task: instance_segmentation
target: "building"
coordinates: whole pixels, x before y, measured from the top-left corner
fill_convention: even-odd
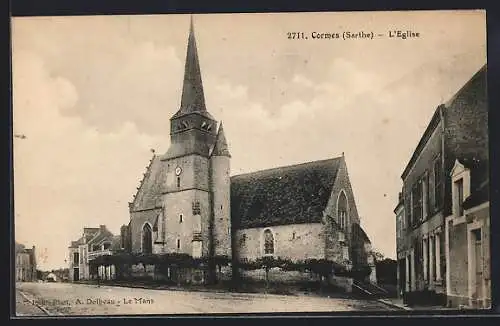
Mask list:
[[[16,275],[16,281],[23,282],[32,282],[37,280],[37,267],[35,251],[35,245],[30,249],[26,248],[22,245],[16,243],[16,257],[15,261]]]
[[[397,259],[397,291],[399,296],[402,296],[403,292],[407,292],[409,290],[406,286],[411,283],[411,276],[412,275],[408,274],[409,280],[407,280],[406,267],[406,252],[408,249],[405,244],[404,237],[406,228],[405,223],[406,221],[405,216],[403,196],[402,192],[400,192],[398,198],[398,203],[394,211],[396,218],[396,246],[398,254]]]
[[[460,89],[452,99],[437,108],[415,151],[402,175],[403,184],[402,197],[395,211],[400,228],[400,236],[398,240],[398,261],[404,260],[404,267],[400,264],[400,279],[404,280],[405,299],[409,302],[427,301],[432,298],[452,306],[466,305],[475,306],[486,306],[490,304],[490,282],[488,182],[489,178],[488,139],[488,112],[486,92],[486,66],[484,66]]]
[[[111,255],[121,248],[121,240],[119,236],[115,236],[107,229],[105,225],[101,225],[97,228],[84,228],[82,236],[77,241],[72,241],[69,247],[69,280],[72,281],[86,280],[98,277],[102,279],[108,278],[113,278],[114,270],[114,266],[102,267],[93,266],[89,263],[94,259],[103,255]]]
[[[154,155],[149,164],[133,201],[129,203],[130,223],[122,227],[121,234],[125,248],[134,253],[156,254],[171,253],[184,253],[196,258],[222,256],[240,260],[249,260],[264,256],[271,256],[293,259],[322,258],[332,260],[349,267],[367,265],[369,240],[361,227],[344,156],[325,160],[255,172],[231,177],[230,172],[231,156],[223,128],[206,109],[204,94],[193,26],[191,21],[188,43],[180,109],[171,118],[171,146],[164,155]],[[192,270],[190,275],[183,277],[193,282],[205,282],[210,270]]]

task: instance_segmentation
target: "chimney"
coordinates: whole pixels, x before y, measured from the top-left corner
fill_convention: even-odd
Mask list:
[[[100,230],[104,231],[105,229],[106,231],[106,226],[104,225],[100,225]]]

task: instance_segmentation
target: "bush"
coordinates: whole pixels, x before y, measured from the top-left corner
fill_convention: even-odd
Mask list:
[[[395,285],[396,283],[397,285],[397,261],[387,258],[385,260],[379,261],[376,262],[376,266],[377,278],[380,283],[391,284]]]

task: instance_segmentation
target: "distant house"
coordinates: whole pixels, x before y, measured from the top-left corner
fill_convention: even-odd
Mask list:
[[[113,252],[120,248],[120,244],[121,240],[119,236],[115,236],[107,229],[105,225],[100,225],[100,228],[84,228],[82,236],[77,241],[72,241],[69,247],[69,280],[72,281],[86,280],[96,278],[99,276],[103,279],[107,274],[110,278],[114,273],[114,266],[103,267],[91,266],[90,261],[102,255],[112,255]]]
[[[20,244],[16,243],[16,260],[15,264],[16,272],[16,281],[25,282],[32,282],[37,280],[37,276],[36,269],[37,268],[35,252],[35,245],[30,249],[24,248],[24,246]]]
[[[46,278],[46,281],[51,282],[57,282],[58,278],[57,277],[54,273],[50,273],[46,276],[45,280]]]

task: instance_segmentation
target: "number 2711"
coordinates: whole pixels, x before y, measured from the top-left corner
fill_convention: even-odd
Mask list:
[[[304,32],[287,32],[287,38],[290,39],[306,39]]]

